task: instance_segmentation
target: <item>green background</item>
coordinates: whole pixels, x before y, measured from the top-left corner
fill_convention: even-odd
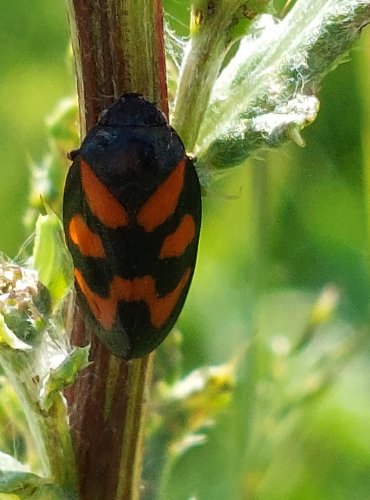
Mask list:
[[[225,363],[247,345],[248,336],[258,331],[265,345],[252,375],[247,361],[240,391],[246,398],[246,408],[258,407],[251,436],[265,435],[266,441],[259,444],[245,457],[248,442],[245,407],[236,400],[211,430],[208,442],[185,453],[175,466],[169,486],[168,499],[229,499],[243,477],[241,488],[256,490],[256,499],[366,499],[370,497],[370,365],[367,339],[369,328],[369,214],[368,207],[370,158],[366,156],[370,108],[365,99],[370,90],[365,81],[370,37],[365,29],[349,60],[326,79],[320,93],[321,109],[317,121],[303,133],[307,146],[304,150],[291,145],[233,171],[220,182],[213,182],[204,200],[204,222],[196,274],[191,292],[179,324],[184,336],[184,368],[185,374],[200,365]],[[48,147],[45,120],[60,99],[74,93],[75,87],[69,56],[68,28],[64,2],[34,0],[31,6],[20,0],[13,0],[2,11],[0,22],[0,147],[2,178],[0,186],[0,250],[13,257],[27,236],[21,222],[27,207],[30,162],[40,162]],[[272,356],[274,339],[293,341],[304,329],[310,309],[320,293],[330,283],[340,291],[340,301],[335,315],[320,331],[321,339],[289,361]],[[320,394],[304,404],[298,404],[292,395],[303,393],[303,386],[333,362],[324,340],[347,337],[360,339],[359,346],[344,364],[334,365],[333,375]],[[182,29],[188,15],[187,3],[167,0],[173,28]],[[259,398],[258,405],[249,392],[254,375],[260,382],[253,385]],[[288,400],[294,409],[288,416],[280,410]],[[310,363],[320,358],[323,351],[327,356],[310,371]],[[274,373],[281,366],[284,374]]]

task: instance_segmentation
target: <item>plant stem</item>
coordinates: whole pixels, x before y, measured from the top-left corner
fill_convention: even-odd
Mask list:
[[[77,485],[76,469],[75,465],[73,448],[71,440],[71,436],[68,427],[68,417],[66,404],[64,399],[60,393],[55,399],[53,406],[48,417],[42,416],[44,423],[41,429],[42,437],[49,461],[52,477],[56,484],[58,484],[71,491],[75,492]]]
[[[74,457],[68,425],[67,411],[65,402],[60,394],[56,394],[52,406],[48,412],[40,407],[38,395],[35,390],[35,386],[32,382],[35,378],[35,374],[31,368],[32,362],[26,354],[10,350],[1,352],[0,357],[1,365],[21,402],[33,440],[35,444],[42,469],[42,474],[50,480],[72,492],[76,491],[77,480],[74,461]]]
[[[143,430],[145,411],[145,397],[150,383],[153,355],[142,359],[126,362],[113,357],[84,326],[81,318],[76,317],[71,343],[79,344],[91,342],[91,365],[78,380],[69,396],[71,412],[71,423],[80,481],[80,492],[83,499],[131,500],[139,498],[142,456],[143,452]],[[158,103],[162,110],[167,114],[167,101],[161,0],[68,0],[68,9],[76,67],[82,137],[94,125],[100,112],[110,104],[114,98],[125,92],[137,92]]]
[[[112,103],[113,99],[123,92],[134,91],[142,94],[148,99],[159,103],[162,110],[167,114],[167,98],[161,0],[68,0],[68,11],[75,62],[80,111],[81,136],[85,136],[87,131],[95,124],[100,112]]]
[[[370,61],[370,52],[369,48],[370,36],[370,32],[364,33],[365,39],[363,45],[363,49],[360,53],[358,68],[359,68],[358,73],[361,86],[360,85],[362,108],[362,115],[360,118],[362,121],[362,152],[363,158],[364,180],[365,199],[367,214],[367,227],[368,247],[368,255],[370,249],[370,100],[369,96],[370,80],[368,72],[363,70],[363,67],[367,67]],[[369,262],[370,260],[369,254],[368,256]]]
[[[260,159],[251,160],[251,194],[254,216],[252,225],[253,253],[253,263],[254,271],[251,277],[252,283],[252,311],[250,348],[246,360],[243,373],[244,377],[241,384],[242,388],[245,393],[243,413],[242,414],[245,420],[244,427],[244,437],[242,428],[241,433],[245,440],[245,447],[239,461],[241,465],[240,472],[240,481],[243,491],[241,496],[249,500],[256,498],[257,494],[258,480],[250,481],[250,477],[258,477],[260,473],[253,457],[254,441],[260,437],[258,433],[258,420],[260,385],[267,375],[265,338],[261,337],[261,332],[258,317],[261,299],[266,290],[268,279],[268,268],[269,230],[271,210],[269,192],[270,185],[269,166],[269,155],[264,154]]]
[[[188,151],[193,151],[201,124],[207,107],[212,89],[218,75],[226,53],[236,38],[233,31],[239,20],[244,17],[252,19],[256,12],[250,12],[248,8],[249,3],[242,0],[218,0],[214,2],[207,2],[203,0],[192,0],[191,5],[191,19],[190,32],[191,36],[181,70],[172,124],[182,138]],[[256,10],[264,9],[267,2],[261,1],[259,6],[253,5]]]
[[[253,272],[251,276],[251,309],[253,313],[249,321],[250,332],[248,354],[240,371],[240,379],[236,389],[235,400],[237,404],[237,418],[235,436],[237,442],[236,449],[235,466],[237,479],[233,498],[244,498],[250,500],[256,498],[257,480],[250,481],[250,477],[256,476],[256,465],[251,454],[253,447],[253,442],[257,435],[257,421],[259,406],[259,390],[260,384],[266,374],[265,348],[263,339],[259,328],[258,315],[260,300],[265,290],[268,277],[267,271],[268,249],[268,237],[270,213],[269,186],[269,170],[266,155],[259,159],[255,159],[249,163],[251,188],[251,204],[253,208],[252,235],[253,244],[252,249]]]

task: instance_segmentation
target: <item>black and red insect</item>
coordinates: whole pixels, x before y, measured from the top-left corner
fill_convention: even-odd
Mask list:
[[[64,195],[64,226],[67,244],[73,258],[75,283],[78,301],[87,320],[91,322],[99,338],[116,356],[127,359],[144,356],[156,348],[172,328],[183,306],[194,271],[201,219],[201,202],[199,182],[193,163],[185,154],[184,147],[177,133],[169,126],[165,117],[153,104],[136,94],[124,94],[102,116],[97,124],[88,134],[79,149],[71,154],[73,162],[67,177]]]

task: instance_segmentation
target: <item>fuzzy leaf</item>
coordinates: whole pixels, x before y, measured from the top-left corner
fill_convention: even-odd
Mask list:
[[[247,37],[243,39],[235,56],[221,74],[215,87],[199,133],[195,153],[201,163],[221,168],[240,164],[259,147],[278,147],[292,137],[291,130],[298,131],[315,119],[319,104],[314,95],[323,78],[338,65],[358,37],[362,27],[370,21],[370,0],[298,0],[288,15],[279,23],[268,15],[261,16]],[[292,138],[302,142],[295,132]]]

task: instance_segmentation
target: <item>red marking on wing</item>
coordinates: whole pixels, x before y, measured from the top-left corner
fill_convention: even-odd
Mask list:
[[[107,227],[113,229],[128,225],[129,218],[126,210],[112,194],[105,185],[101,182],[88,164],[81,159],[81,172],[82,186],[91,211],[98,220]]]
[[[176,305],[184,289],[189,281],[191,274],[190,269],[187,269],[180,280],[176,287],[169,293],[166,296],[158,298],[155,292],[148,296],[145,300],[149,307],[151,320],[153,326],[158,329],[164,326]]]
[[[81,214],[74,215],[70,221],[68,230],[69,236],[73,243],[78,246],[81,253],[85,256],[93,257],[98,258],[105,258],[106,256],[102,241],[98,234],[95,233],[88,227]]]
[[[145,302],[149,309],[150,317],[153,327],[158,329],[163,327],[171,314],[190,278],[191,272],[190,267],[184,273],[177,285],[173,290],[163,297],[158,297],[156,291],[155,280],[149,275],[131,280],[127,280],[115,275],[110,287],[110,293],[108,298],[103,298],[91,290],[78,269],[75,269],[75,277],[79,287],[86,299],[92,312],[96,319],[104,329],[109,330],[112,328],[117,312],[117,306],[119,301],[134,302]]]
[[[180,194],[183,187],[186,158],[183,158],[169,176],[157,189],[152,195],[144,204],[140,210],[137,217],[138,222],[146,231],[151,232],[155,229],[174,213],[177,206]]]
[[[108,330],[111,329],[116,315],[116,310],[117,304],[115,298],[113,297],[104,298],[92,291],[86,282],[81,272],[75,268],[74,273],[75,279],[89,306],[95,318],[103,328]]]
[[[184,253],[186,249],[195,237],[196,231],[194,219],[190,214],[186,214],[182,219],[179,225],[174,232],[168,235],[165,239],[162,245],[159,256],[161,259],[165,258],[174,257],[178,257]]]

